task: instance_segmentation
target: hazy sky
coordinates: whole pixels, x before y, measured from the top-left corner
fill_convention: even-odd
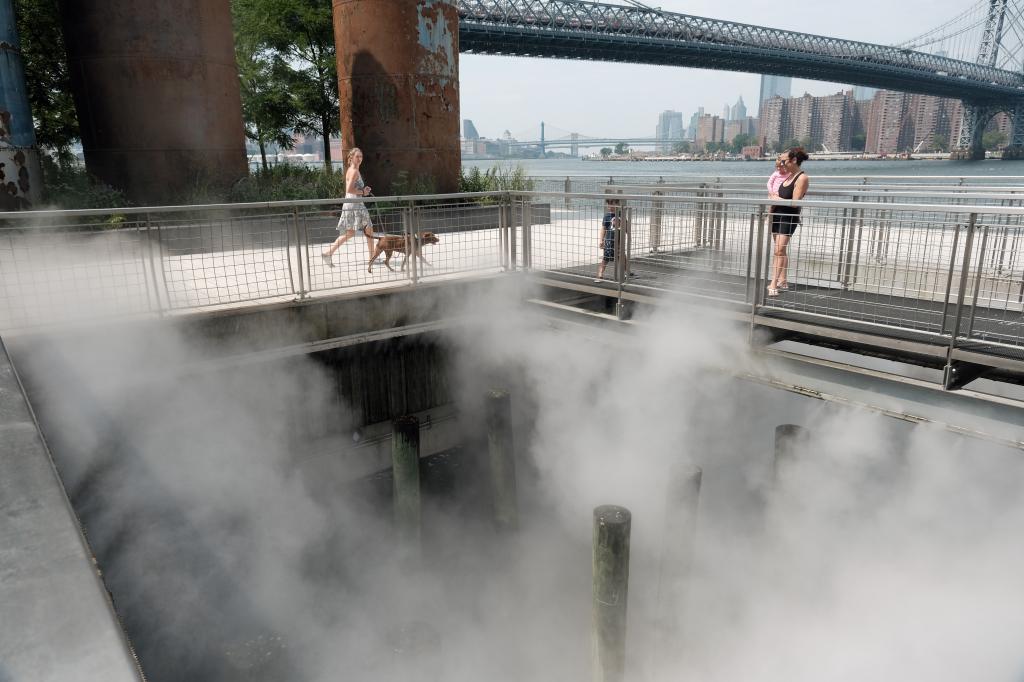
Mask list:
[[[593,136],[653,136],[658,114],[667,108],[682,111],[685,122],[700,105],[709,113],[720,114],[724,103],[732,104],[742,94],[750,115],[755,115],[760,79],[758,75],[675,67],[472,55],[464,54],[460,57],[462,118],[472,118],[481,136],[498,137],[507,129],[517,136],[532,130],[536,135],[541,120],[556,128]],[[971,0],[863,0],[853,3],[824,0],[808,2],[766,2],[752,0],[649,0],[647,4],[671,11],[882,44],[902,42],[948,20],[974,4]],[[794,80],[792,94],[829,94],[842,89],[839,85],[814,81]]]

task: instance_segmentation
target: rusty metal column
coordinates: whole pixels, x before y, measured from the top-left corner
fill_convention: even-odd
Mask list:
[[[140,2],[136,0],[60,0],[73,91],[88,171],[108,183],[124,190],[136,203],[160,203],[180,199],[193,186],[226,187],[248,173],[240,94],[229,0],[207,0],[203,2]]]
[[[26,87],[24,66],[17,32],[12,0],[0,0],[0,210],[21,210],[30,208],[41,199],[42,180],[39,156],[34,133],[34,127]]]
[[[337,50],[343,155],[357,145],[364,153],[363,175],[379,195],[405,191],[457,192],[462,154],[459,141],[458,11],[454,0],[333,0],[335,35]]]

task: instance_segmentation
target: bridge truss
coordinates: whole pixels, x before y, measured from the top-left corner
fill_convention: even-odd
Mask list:
[[[649,8],[567,0],[458,0],[460,23],[460,50],[475,53],[669,65],[779,75],[845,83],[960,99],[979,105],[1013,107],[1024,98],[1024,74],[992,66],[992,60],[978,63],[920,52],[904,47],[894,47],[661,11]]]

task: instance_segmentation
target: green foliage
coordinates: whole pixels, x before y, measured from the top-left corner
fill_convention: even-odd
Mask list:
[[[614,150],[616,154],[620,155],[625,154],[629,152],[629,146],[624,142],[618,142],[615,146]]]
[[[866,147],[866,133],[856,133],[851,138],[851,149],[854,151],[864,151]],[[937,139],[942,136],[936,136]]]
[[[490,192],[513,191],[533,191],[535,182],[527,176],[524,169],[520,166],[513,167],[501,166],[495,166],[482,172],[477,166],[472,168],[467,172],[464,168],[460,173],[460,192]]]
[[[998,131],[991,131],[983,134],[982,141],[982,145],[985,150],[996,150],[1006,146],[1008,139],[1006,134]]]
[[[253,202],[332,198],[345,196],[344,174],[329,172],[322,168],[314,169],[299,165],[281,164],[257,171],[235,184],[230,193],[229,200],[233,202]]]
[[[251,36],[240,35],[236,25],[235,38],[236,60],[239,72],[243,117],[245,123],[246,137],[259,145],[264,171],[269,167],[266,156],[266,146],[271,143],[285,149],[290,149],[295,145],[290,129],[298,115],[298,107],[295,99],[288,90],[290,76],[288,67],[285,62],[251,41]]]
[[[57,0],[14,0],[17,27],[25,69],[28,97],[34,120],[37,144],[42,148],[51,150],[59,164],[69,166],[73,160],[70,148],[80,135],[77,116],[71,92],[70,80],[62,27]]]
[[[672,150],[676,154],[690,153],[692,148],[691,142],[683,140],[675,143]]]
[[[758,141],[756,136],[748,134],[738,134],[733,140],[729,146],[730,151],[736,154],[741,154],[744,147],[757,145]]]
[[[266,129],[275,130],[281,117],[288,118],[294,132],[319,136],[324,142],[324,169],[331,172],[330,137],[340,131],[338,84],[331,0],[231,0],[237,46],[243,53],[254,55],[263,70],[273,75],[274,88],[288,95],[288,103],[278,102],[258,116],[253,113],[247,114],[247,124],[255,129],[258,119],[264,117],[275,122]],[[252,106],[259,108],[261,100],[253,99]],[[283,103],[293,108],[276,110]]]
[[[612,148],[607,147],[603,147],[600,151],[601,156],[605,158],[609,157],[613,152]]]
[[[407,171],[400,171],[392,182],[390,194],[397,196],[419,195],[436,194],[436,183],[433,177],[426,175],[412,175]]]
[[[43,205],[60,209],[68,209],[122,208],[130,205],[123,192],[102,183],[88,173],[83,167],[57,163],[52,157],[42,155],[42,162],[44,177],[44,188]]]

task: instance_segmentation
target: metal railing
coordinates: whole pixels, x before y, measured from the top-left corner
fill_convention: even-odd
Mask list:
[[[521,193],[535,201],[555,205],[550,225],[527,225],[532,252],[525,258],[533,267],[574,286],[596,286],[597,265],[605,257],[599,246],[603,214],[610,210],[620,217],[613,258],[601,287],[623,300],[635,294],[669,292],[715,301],[752,314],[802,319],[815,324],[863,329],[880,336],[974,349],[1024,359],[1024,208],[1017,206],[877,202],[870,195],[859,201],[801,201],[802,221],[788,248],[790,290],[777,297],[767,297],[765,289],[774,253],[771,237],[771,206],[789,204],[719,192],[688,191],[677,194],[629,194],[629,188],[608,186],[600,193]],[[607,208],[610,197],[617,205]]]
[[[468,194],[167,207],[9,213],[0,218],[0,331],[113,316],[165,315],[212,307],[263,301],[299,299],[342,290],[407,285],[450,277],[509,269],[511,220],[522,216],[510,210],[510,198],[501,192]],[[336,227],[341,207],[346,202],[367,206],[376,237],[369,241],[359,231],[335,253],[329,265],[321,254],[340,234]],[[383,247],[372,268],[368,266],[370,248]],[[424,232],[433,232],[438,243],[421,238]]]
[[[744,189],[602,185],[600,193],[516,192],[354,199],[368,208],[376,235],[387,235],[398,256],[367,268],[369,249],[389,243],[355,234],[327,263],[321,254],[339,235],[336,217],[344,201],[328,200],[205,206],[18,213],[5,215],[0,228],[0,330],[115,316],[154,316],[264,301],[289,301],[338,292],[406,286],[448,278],[517,271],[540,273],[547,279],[626,300],[635,295],[673,294],[699,298],[749,315],[796,319],[826,327],[867,329],[881,337],[918,340],[961,349],[1024,360],[1024,208],[1009,194],[960,194],[907,191],[894,200],[870,187],[851,195],[837,189],[838,200],[801,200],[802,221],[788,248],[790,290],[777,297],[765,296],[766,276],[773,260],[770,207],[787,202],[771,202]],[[609,198],[615,198],[615,239],[605,240],[603,224]],[[603,260],[605,282],[594,283]],[[418,249],[421,259],[401,252]],[[432,231],[438,243],[423,236]]]

